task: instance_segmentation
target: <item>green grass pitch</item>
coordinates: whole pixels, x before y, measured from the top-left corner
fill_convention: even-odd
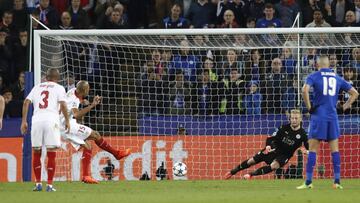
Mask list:
[[[55,182],[57,192],[51,193],[43,192],[32,192],[33,183],[0,183],[0,203],[14,203],[18,202],[27,203],[38,203],[42,202],[59,203],[75,202],[98,203],[112,202],[127,203],[137,202],[142,203],[152,202],[157,203],[177,203],[196,202],[213,203],[240,202],[244,203],[251,202],[268,203],[272,202],[279,203],[285,202],[326,203],[343,203],[347,202],[355,203],[360,202],[360,179],[342,179],[343,190],[336,190],[332,189],[332,180],[314,180],[314,189],[297,191],[295,187],[301,184],[303,180],[252,180],[248,181],[240,180],[218,181],[133,181],[102,182],[97,185],[89,185],[78,182]]]

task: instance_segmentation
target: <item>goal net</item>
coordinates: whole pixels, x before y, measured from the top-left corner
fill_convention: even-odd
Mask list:
[[[331,67],[357,88],[359,83],[360,59],[360,28],[275,29],[262,29],[160,30],[112,30],[36,31],[34,36],[35,76],[36,83],[41,82],[47,69],[53,67],[59,68],[62,75],[61,84],[70,89],[80,80],[88,80],[92,88],[88,99],[91,103],[94,94],[103,96],[102,104],[88,114],[82,122],[98,132],[116,148],[132,148],[132,155],[118,162],[108,153],[100,150],[93,144],[94,151],[91,166],[91,173],[94,178],[101,180],[107,179],[104,169],[107,165],[107,161],[111,160],[115,167],[113,179],[137,180],[146,172],[152,180],[156,180],[157,169],[164,163],[169,179],[180,179],[172,175],[172,165],[176,162],[184,162],[188,168],[188,175],[181,179],[222,179],[223,175],[242,161],[252,156],[265,146],[265,139],[281,125],[287,123],[289,110],[297,108],[303,113],[303,128],[308,129],[309,117],[300,94],[305,77],[314,71],[317,57],[322,54],[329,55]],[[342,178],[360,178],[360,163],[359,102],[355,102],[351,111],[338,111],[341,129],[340,150],[342,157]],[[77,152],[68,144],[64,143],[63,148],[57,158],[56,180],[81,180],[81,151]],[[283,170],[260,178],[303,178],[306,156],[298,151]],[[315,176],[321,178],[332,177],[332,165],[327,143],[321,147],[317,162]],[[347,100],[348,95],[340,93],[339,104]]]

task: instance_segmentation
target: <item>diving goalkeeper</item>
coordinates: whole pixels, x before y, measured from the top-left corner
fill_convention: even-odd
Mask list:
[[[308,145],[307,134],[305,130],[301,127],[302,121],[302,116],[300,111],[295,109],[290,111],[290,123],[282,126],[275,131],[272,135],[267,138],[266,143],[266,147],[259,152],[253,157],[249,159],[244,161],[225,175],[225,179],[228,179],[240,171],[248,168],[253,165],[257,164],[264,161],[267,165],[259,168],[252,172],[243,176],[244,179],[249,179],[253,176],[264,175],[284,166],[289,160],[293,155],[296,150],[304,144],[305,147],[308,151]]]

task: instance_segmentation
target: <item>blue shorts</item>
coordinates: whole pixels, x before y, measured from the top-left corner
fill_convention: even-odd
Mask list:
[[[340,136],[340,131],[339,124],[338,120],[330,121],[316,121],[312,120],[310,123],[309,128],[309,134],[308,139],[314,139],[328,141],[334,140],[339,138]]]

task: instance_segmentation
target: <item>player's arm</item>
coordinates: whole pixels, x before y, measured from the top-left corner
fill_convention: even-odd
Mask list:
[[[58,102],[60,103],[60,110],[63,115],[65,119],[65,129],[67,132],[68,134],[70,130],[70,124],[68,110],[66,104],[66,103],[67,102],[63,101]]]
[[[279,128],[271,135],[267,137],[266,141],[266,145],[265,150],[264,149],[265,154],[275,150],[276,148],[276,143],[278,142],[279,136],[277,136],[281,133],[282,129],[281,127]]]
[[[0,95],[0,130],[2,129],[3,117],[4,112],[5,108],[5,102],[4,97]]]
[[[302,93],[303,99],[307,109],[308,109],[309,113],[312,113],[313,111],[310,100],[310,94],[309,96],[310,89],[310,85],[306,84],[304,84],[302,91]]]
[[[343,106],[343,109],[344,111],[350,108],[351,108],[351,106],[357,99],[359,95],[358,91],[353,87],[351,87],[351,89],[347,91],[350,96],[349,98]]]
[[[95,96],[92,103],[86,107],[80,110],[77,108],[73,108],[71,109],[75,118],[75,119],[79,120],[77,119],[82,119],[82,117],[86,115],[89,112],[95,107],[99,104],[100,104],[102,97],[101,97],[97,95],[98,96]]]
[[[27,117],[28,112],[29,108],[29,106],[31,103],[32,102],[28,99],[25,99],[23,103],[22,112],[22,118],[21,129],[21,133],[24,134],[26,133],[28,128]]]

